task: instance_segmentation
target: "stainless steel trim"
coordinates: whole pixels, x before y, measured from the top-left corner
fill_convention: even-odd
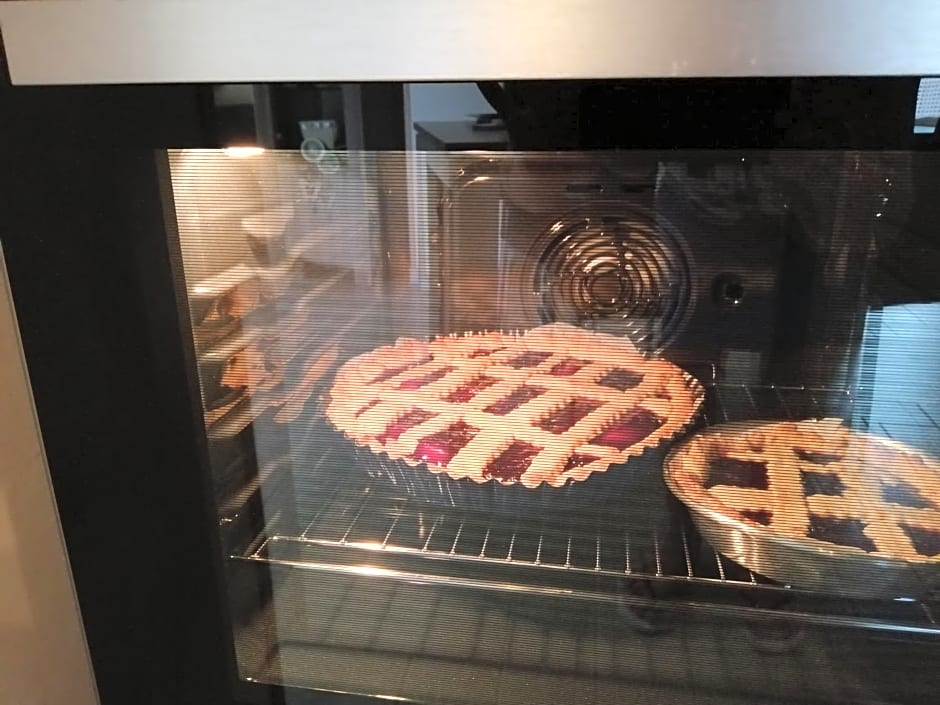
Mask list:
[[[79,84],[96,83],[435,80],[650,77],[862,75],[924,75],[940,73],[940,4],[932,0],[887,3],[882,0],[794,0],[784,3],[749,0],[674,0],[666,5],[656,0],[557,0],[547,7],[524,0],[484,0],[453,2],[434,0],[283,0],[276,4],[237,0],[136,2],[49,0],[0,1],[0,22],[14,84]]]

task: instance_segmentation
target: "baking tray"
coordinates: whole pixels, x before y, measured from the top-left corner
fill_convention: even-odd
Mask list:
[[[691,501],[672,477],[671,469],[679,467],[678,453],[683,446],[677,444],[665,458],[663,471],[666,486],[687,508],[695,525],[704,539],[722,555],[756,573],[794,588],[824,592],[853,598],[940,599],[940,561],[911,562],[862,552],[837,546],[823,547],[817,541],[779,535],[768,528],[747,523]],[[712,434],[752,430],[777,420],[763,420],[732,423],[711,427],[701,433],[704,438]],[[911,448],[887,438],[877,437],[877,441],[910,454]]]
[[[631,515],[646,516],[652,521],[664,514],[669,496],[662,478],[663,462],[672,444],[700,425],[704,403],[704,388],[695,377],[683,371],[683,380],[696,399],[695,411],[689,421],[671,436],[624,463],[612,464],[606,472],[594,472],[582,481],[570,481],[558,488],[544,483],[532,489],[519,484],[504,484],[494,479],[478,482],[468,478],[453,479],[441,471],[434,471],[425,463],[413,465],[403,460],[390,458],[386,453],[375,453],[367,447],[359,444],[334,427],[337,434],[355,453],[358,465],[372,477],[388,484],[398,491],[416,500],[463,510],[505,513],[537,513],[594,508],[622,513],[624,503],[629,503]],[[328,405],[328,399],[323,399],[323,409]]]

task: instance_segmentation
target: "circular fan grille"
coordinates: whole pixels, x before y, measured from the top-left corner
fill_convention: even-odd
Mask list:
[[[660,350],[675,338],[684,325],[690,310],[691,294],[690,264],[686,245],[672,228],[662,221],[655,221],[638,208],[626,214],[598,217],[575,217],[557,221],[537,240],[527,261],[526,281],[530,282],[541,322],[563,321],[628,337],[639,347],[650,352]]]

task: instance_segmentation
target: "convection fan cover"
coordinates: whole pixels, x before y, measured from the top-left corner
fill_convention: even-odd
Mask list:
[[[664,219],[653,217],[642,207],[622,208],[608,214],[576,214],[557,220],[537,238],[525,259],[523,277],[524,297],[542,322],[562,321],[628,337],[640,348],[649,352],[661,351],[680,334],[689,316],[692,302],[691,258],[686,243]]]

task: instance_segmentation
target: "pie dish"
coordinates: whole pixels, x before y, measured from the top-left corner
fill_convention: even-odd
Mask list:
[[[446,481],[529,489],[569,487],[642,455],[677,435],[693,421],[703,398],[702,387],[681,369],[664,360],[645,357],[626,340],[556,322],[518,334],[496,332],[440,337],[429,342],[405,338],[352,359],[340,369],[329,393],[326,414],[332,425],[359,447],[377,457],[408,468],[413,479],[425,473]]]
[[[940,585],[940,462],[902,443],[846,427],[839,418],[793,422],[748,422],[713,427],[674,448],[665,462],[665,481],[670,490],[688,507],[697,526],[719,552],[765,576],[798,586],[867,595],[917,593]]]

